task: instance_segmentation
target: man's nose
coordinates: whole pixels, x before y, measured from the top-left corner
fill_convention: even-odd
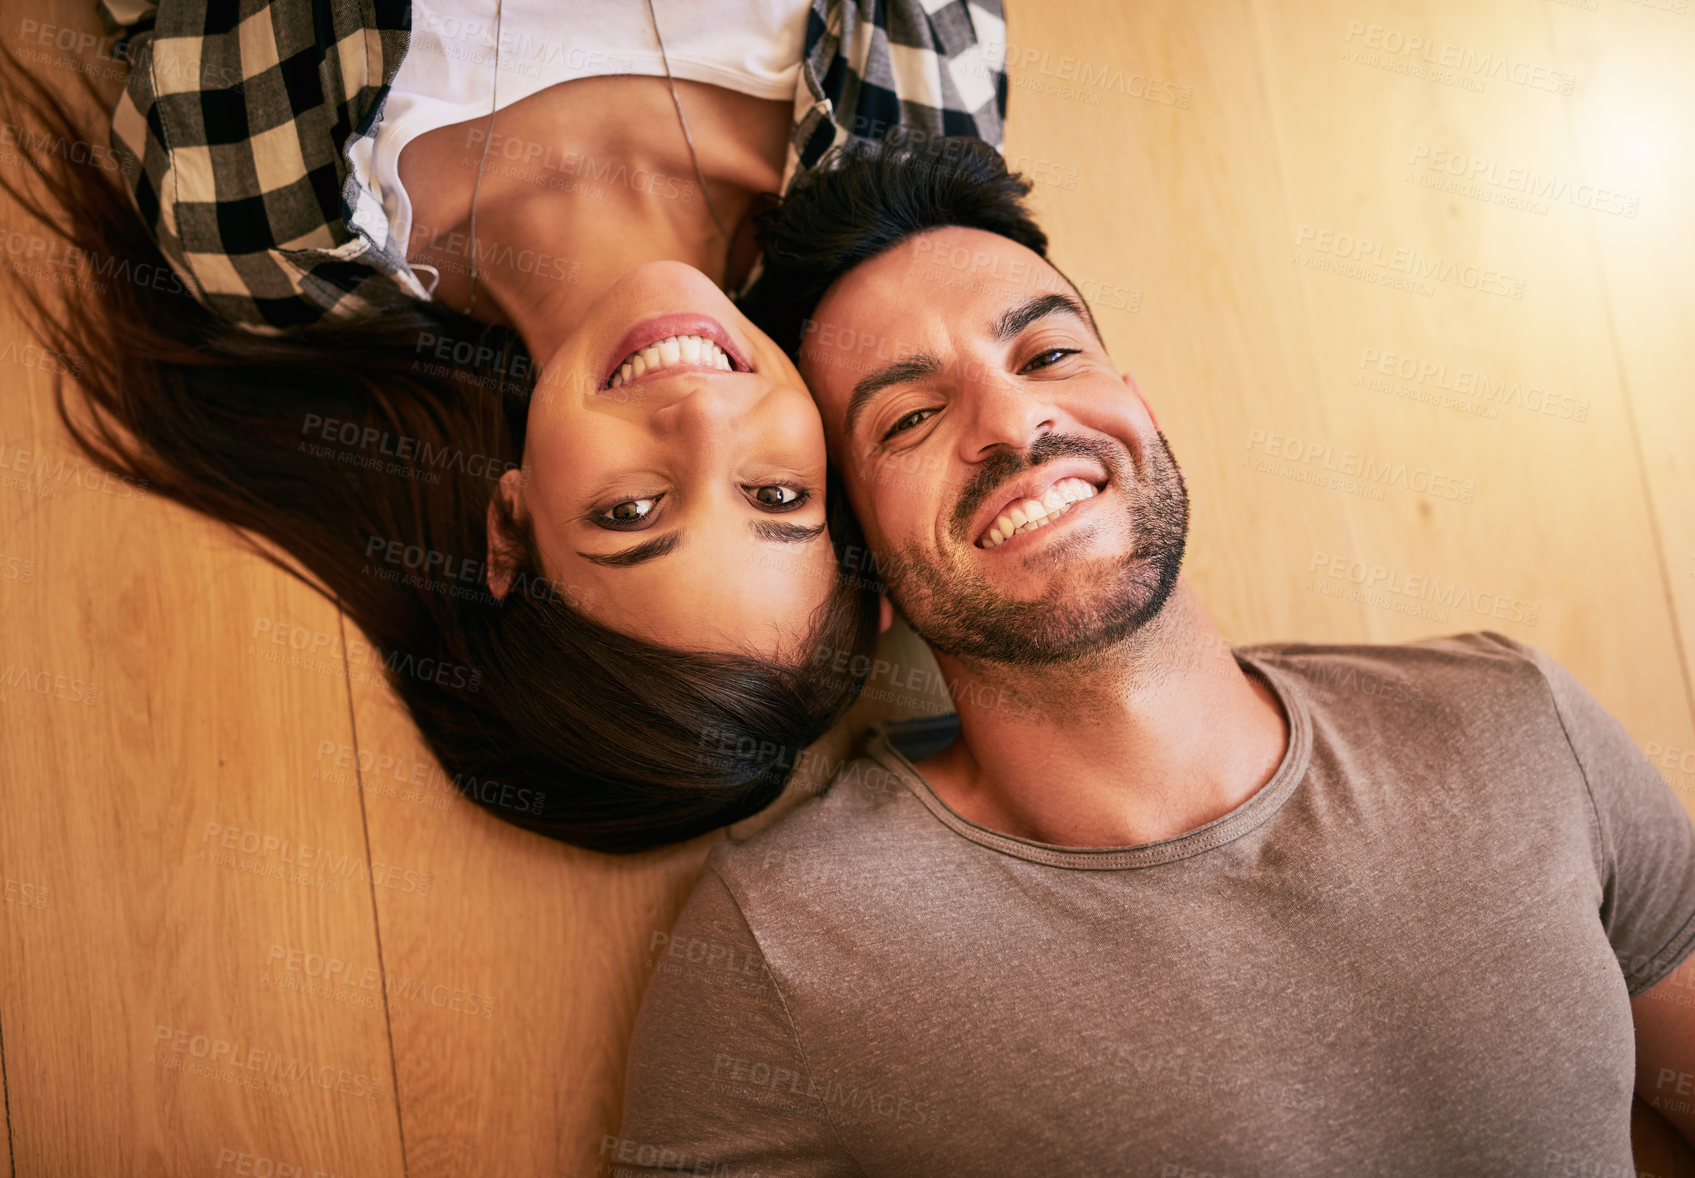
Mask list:
[[[967,426],[961,437],[961,459],[977,463],[999,449],[1008,448],[1021,453],[1039,436],[1052,432],[1056,428],[1057,409],[1044,395],[1044,386],[1020,381],[996,366],[980,365],[975,372],[967,369],[961,380],[960,391],[966,413]]]

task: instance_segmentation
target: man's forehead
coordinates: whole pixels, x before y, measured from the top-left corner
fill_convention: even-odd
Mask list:
[[[991,332],[998,319],[1012,308],[1045,293],[1072,293],[1064,277],[1039,255],[1012,240],[982,231],[948,227],[910,237],[857,267],[833,283],[803,327],[800,351],[802,372],[811,382],[932,351],[952,334],[983,335]]]

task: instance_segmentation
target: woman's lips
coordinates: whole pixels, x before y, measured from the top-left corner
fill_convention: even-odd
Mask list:
[[[652,317],[633,325],[616,344],[605,361],[598,387],[605,390],[632,355],[673,337],[693,336],[713,343],[725,353],[734,371],[745,372],[754,370],[742,347],[716,319],[699,313],[672,313]],[[689,366],[705,371],[715,370],[713,364],[697,364]]]

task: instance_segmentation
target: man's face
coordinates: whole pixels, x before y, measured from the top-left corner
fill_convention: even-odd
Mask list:
[[[954,656],[1012,665],[1043,665],[1077,658],[1127,637],[1159,612],[1177,579],[1187,530],[1187,497],[1180,472],[1135,385],[1115,370],[1071,285],[1036,253],[999,235],[949,226],[909,239],[850,272],[830,288],[807,327],[798,365],[820,406],[831,453],[893,598],[916,631],[940,651]]]

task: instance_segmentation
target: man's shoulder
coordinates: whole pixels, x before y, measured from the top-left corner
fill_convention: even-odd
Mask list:
[[[1494,631],[1474,631],[1391,644],[1271,642],[1240,646],[1236,651],[1254,661],[1268,663],[1315,685],[1362,684],[1374,677],[1415,690],[1428,691],[1431,686],[1479,676],[1517,678],[1532,683],[1542,679],[1547,656],[1531,646]]]
[[[1308,701],[1333,710],[1350,711],[1391,704],[1397,714],[1427,724],[1445,716],[1470,721],[1522,723],[1531,712],[1555,713],[1548,672],[1553,660],[1534,647],[1495,631],[1477,631],[1434,637],[1398,644],[1327,644],[1284,642],[1257,644],[1236,648],[1247,659],[1288,677]]]
[[[825,788],[769,826],[746,839],[725,841],[714,848],[708,863],[740,899],[788,892],[797,886],[829,884],[851,890],[856,880],[874,881],[883,886],[900,877],[906,866],[926,860],[946,845],[945,831],[913,793],[911,762],[951,739],[957,722],[951,716],[873,725],[862,742],[859,754],[839,765]]]

